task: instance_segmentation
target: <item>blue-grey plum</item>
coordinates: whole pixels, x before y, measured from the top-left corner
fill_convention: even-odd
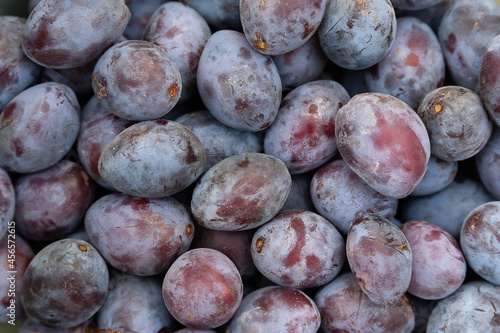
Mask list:
[[[205,0],[201,1],[197,0],[184,0],[183,2],[187,5],[193,8],[202,15],[207,22],[216,30],[227,29],[241,31],[242,29],[239,10],[239,0]]]
[[[500,165],[499,161],[500,155],[500,128],[494,125],[492,134],[485,146],[474,158],[479,178],[484,186],[495,199],[500,200]]]
[[[497,126],[500,126],[500,89],[498,88],[500,85],[500,74],[499,70],[500,58],[500,35],[496,35],[489,43],[485,49],[480,68],[479,85],[479,94],[486,110],[491,118]]]
[[[426,172],[417,186],[410,195],[415,196],[430,195],[440,191],[450,184],[456,177],[458,170],[458,162],[454,161],[445,161],[431,154]]]

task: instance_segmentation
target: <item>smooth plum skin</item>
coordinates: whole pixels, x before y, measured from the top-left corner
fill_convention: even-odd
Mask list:
[[[263,145],[260,138],[257,133],[237,130],[223,124],[214,117],[207,111],[196,111],[181,116],[175,120],[190,129],[201,141],[205,149],[207,160],[205,171],[224,159],[231,156],[243,153],[263,153]]]
[[[166,272],[169,267],[180,255],[188,250],[193,238],[194,230],[193,222],[186,208],[174,199],[169,197],[163,198],[147,198],[131,197],[124,194],[113,193],[102,197],[89,208],[85,217],[85,229],[92,243],[110,265],[126,273],[142,276],[149,276]]]
[[[403,232],[389,220],[375,214],[363,214],[352,221],[346,240],[346,252],[348,261],[352,271],[361,288],[365,292],[372,302],[379,304],[390,304],[395,302],[403,296],[408,289],[410,283],[412,268],[412,250]]]
[[[4,169],[0,167],[0,239],[6,234],[8,227],[8,223],[12,221],[15,213],[15,208],[16,200],[14,187],[10,176]]]
[[[81,166],[68,160],[63,160],[53,166],[37,172],[24,175],[18,179],[15,185],[16,197],[16,203],[15,220],[17,224],[16,230],[27,239],[37,241],[52,241],[66,236],[75,229],[82,220],[88,208],[94,200],[95,194],[95,186]]]
[[[460,243],[465,257],[470,267],[480,276],[487,281],[500,286],[500,255],[498,250],[500,247],[500,237],[498,231],[500,228],[500,201],[492,201],[481,205],[473,209],[465,218],[461,228],[460,237]]]
[[[272,56],[272,58],[278,70],[281,80],[283,90],[290,90],[301,85],[314,80],[322,73],[328,63],[328,59],[321,48],[319,41],[318,35],[316,32],[308,41],[296,49],[294,50],[280,55]]]
[[[177,66],[180,72],[182,85],[182,93],[178,102],[186,101],[197,94],[196,75],[200,56],[207,42],[211,35],[211,31],[207,23],[200,14],[190,7],[178,2],[167,2],[160,6],[153,14],[144,30],[142,38],[159,46],[165,50],[170,56]]]
[[[347,235],[350,223],[354,219],[360,214],[367,213],[373,213],[385,217],[391,221],[396,215],[398,204],[398,200],[383,195],[376,191],[365,182],[341,159],[327,163],[315,172],[310,184],[310,190],[312,201],[319,214],[327,219],[343,234]]]
[[[206,162],[206,156],[204,148],[201,142],[191,130],[176,122],[164,120],[140,122],[129,127],[116,136],[103,151],[99,159],[98,170],[103,180],[119,191],[132,196],[147,197],[166,197],[181,191],[186,188],[196,180],[204,170]]]
[[[317,332],[320,326],[320,314],[316,305],[312,299],[303,292],[297,289],[278,286],[268,286],[256,290],[246,296],[231,321],[227,328],[227,332],[237,333],[252,332],[274,332],[285,331],[289,333],[310,333]]]
[[[438,32],[438,38],[442,48],[449,74],[455,83],[460,86],[479,92],[479,82],[481,62],[486,48],[491,39],[500,33],[500,6],[496,1],[488,0],[480,0],[472,2],[465,0],[455,0],[450,4],[441,21]]]
[[[97,59],[95,59],[89,63],[80,67],[65,69],[58,69],[43,67],[40,76],[40,82],[56,82],[64,84],[71,88],[80,101],[85,101],[94,94],[92,87],[92,75]]]
[[[43,325],[64,328],[72,327],[80,324],[91,318],[98,310],[104,302],[108,291],[109,275],[106,263],[93,246],[81,240],[63,239],[50,244],[37,253],[26,270],[23,282],[23,287],[20,294],[24,309],[29,317],[36,322]]]
[[[131,120],[151,120],[159,118],[168,113],[176,104],[180,98],[182,87],[181,75],[179,69],[170,55],[162,48],[152,43],[146,41],[132,40],[118,43],[109,48],[99,59],[94,68],[92,82],[92,86],[95,94],[103,105],[111,112],[119,117]]]
[[[454,161],[445,161],[436,157],[431,154],[426,172],[416,188],[412,191],[411,196],[417,196],[430,195],[438,192],[450,185],[457,175],[458,169],[458,162]]]
[[[405,102],[415,110],[424,96],[431,91],[443,85],[445,74],[445,61],[438,38],[429,26],[418,18],[412,17],[397,18],[397,31],[391,48],[386,56],[380,61],[365,71],[366,81],[368,88],[373,91],[389,94],[398,98]]]
[[[9,171],[20,173],[29,173],[39,171],[54,165],[66,155],[76,140],[80,126],[80,107],[75,94],[70,88],[62,84],[49,82],[38,84],[23,91],[11,100],[0,115],[0,166]]]
[[[500,126],[500,91],[498,87],[500,84],[500,73],[498,70],[500,63],[500,36],[495,36],[489,43],[485,49],[480,68],[479,83],[479,94],[486,110],[491,118],[497,126]]]
[[[500,170],[498,160],[500,157],[500,129],[494,125],[491,137],[490,138],[483,149],[474,157],[477,170],[481,182],[487,190],[495,199],[500,200]]]
[[[419,220],[423,220],[436,225],[448,232],[456,239],[459,239],[460,230],[463,222],[468,213],[478,206],[489,201],[494,201],[494,199],[479,181],[467,179],[457,179],[441,191],[427,196],[412,196],[400,202],[399,210],[403,221]]]
[[[105,182],[102,178],[99,172],[98,167],[99,158],[106,147],[114,138],[126,128],[135,123],[133,122],[116,116],[100,103],[97,97],[93,96],[88,100],[81,113],[81,126],[77,140],[77,152],[82,166],[91,178],[101,186],[111,190],[114,188]]]
[[[393,304],[381,305],[372,302],[359,286],[354,276],[351,272],[346,272],[336,278],[330,283],[325,285],[318,290],[314,296],[314,300],[318,307],[321,315],[321,332],[361,332],[370,329],[370,332],[395,332],[408,333],[412,332],[415,325],[415,315],[412,303],[405,295]]]
[[[264,54],[273,55],[283,54],[298,48],[311,38],[311,37],[318,28],[325,12],[327,0],[300,1],[288,1],[280,0],[263,3],[257,0],[240,0],[240,17],[244,33],[248,41],[254,49]]]
[[[292,209],[281,212],[270,221],[256,230],[252,240],[251,253],[254,262],[258,270],[271,281],[282,286],[296,288],[309,288],[321,286],[333,280],[339,273],[345,261],[345,242],[342,236],[331,223],[316,213]]]
[[[109,330],[134,333],[146,333],[171,332],[174,325],[174,321],[164,304],[162,294],[162,287],[160,282],[152,278],[139,277],[116,272],[111,278],[109,284],[109,291],[104,303],[97,313],[97,324],[98,330]]]
[[[264,152],[280,159],[285,163],[291,174],[296,174],[310,171],[322,165],[335,156],[337,148],[335,134],[335,119],[338,109],[347,103],[350,98],[346,90],[338,82],[325,80],[309,82],[294,89],[282,100],[277,116],[274,122],[266,131],[264,139]]]
[[[287,197],[291,187],[291,177],[285,165],[281,160],[269,155],[258,153],[244,153],[229,157],[220,162],[205,173],[196,186],[192,195],[191,206],[192,214],[199,224],[207,228],[217,230],[246,230],[255,228],[267,222],[279,212]]]
[[[12,311],[7,307],[11,307],[11,302],[15,303],[15,317],[20,319],[24,318],[25,314],[23,309],[19,292],[22,288],[24,279],[24,275],[27,268],[34,256],[34,253],[29,243],[27,242],[17,234],[7,232],[7,234],[0,239],[0,268],[0,323],[6,323],[12,319],[8,315]],[[13,289],[11,286],[12,279],[10,279],[13,273],[11,272],[15,272],[15,286]],[[9,252],[14,250],[15,248],[15,252]],[[14,230],[14,228],[9,230]]]
[[[55,68],[73,68],[85,65],[100,55],[121,37],[130,17],[130,12],[123,0],[82,0],[76,4],[72,1],[46,0],[39,3],[30,14],[26,22],[22,47],[25,53],[30,59],[44,67]]]
[[[500,325],[500,315],[497,309],[500,309],[500,286],[494,285],[485,281],[480,280],[467,283],[463,285],[454,293],[448,297],[439,301],[433,310],[429,318],[426,332],[430,333],[453,332],[488,333],[498,332]]]
[[[143,35],[144,30],[153,13],[166,1],[162,0],[126,0],[127,7],[129,8],[131,15],[130,19],[123,33],[123,37],[129,40],[141,40]]]
[[[27,58],[22,49],[22,41],[26,19],[15,16],[2,16],[0,19],[0,106],[0,113],[11,99],[36,82],[41,71],[41,67]]]
[[[172,265],[167,272],[163,281],[163,298],[168,310],[177,321],[187,326],[198,329],[209,329],[221,326],[230,320],[240,305],[243,294],[243,283],[236,267],[228,257],[216,250],[204,248],[190,250],[180,256]]]
[[[239,9],[239,0],[206,0],[202,1],[196,0],[184,0],[185,4],[193,8],[202,15],[210,26],[214,27],[214,30],[230,29],[231,30],[242,31]]]
[[[212,35],[205,46],[199,61],[197,73],[197,85],[200,96],[204,104],[214,117],[226,125],[242,131],[258,132],[268,127],[274,120],[277,114],[282,94],[282,87],[279,73],[271,57],[259,53],[252,48],[242,33],[228,30],[220,30]]]
[[[321,46],[328,58],[334,63],[343,68],[354,70],[359,70],[367,68],[381,61],[388,53],[396,35],[397,28],[395,12],[390,0],[350,1],[334,0],[328,2],[323,20],[318,30]]]
[[[430,143],[427,131],[422,121],[414,111],[404,102],[390,95],[378,93],[363,93],[355,96],[337,112],[335,123],[335,133],[338,149],[345,162],[352,168],[355,173],[377,191],[384,195],[398,199],[408,196],[418,184],[425,174],[430,156]]]
[[[491,135],[493,124],[484,107],[478,94],[471,90],[460,86],[446,86],[434,90],[430,92],[424,97],[419,106],[417,112],[423,121],[427,129],[430,139],[432,154],[446,161],[459,161],[467,159],[475,155],[483,149]]]
[[[431,300],[435,300],[444,298],[450,295],[458,289],[464,281],[466,276],[467,266],[464,256],[457,242],[450,234],[439,227],[425,221],[411,221],[403,224],[401,228],[407,239],[412,250],[413,257],[412,266],[412,274],[408,292],[422,299]]]

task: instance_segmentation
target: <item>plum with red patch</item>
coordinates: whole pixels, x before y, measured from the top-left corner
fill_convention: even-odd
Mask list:
[[[176,2],[167,2],[158,7],[154,12],[148,22],[143,32],[142,37],[146,41],[154,43],[164,49],[170,56],[177,66],[180,72],[182,85],[182,93],[178,102],[183,102],[188,100],[197,94],[196,75],[199,59],[206,44],[211,35],[211,30],[204,18],[192,8],[182,3]]]
[[[270,221],[256,230],[251,245],[251,255],[258,270],[271,281],[282,286],[296,288],[309,288],[321,286],[333,280],[339,273],[345,261],[345,242],[342,236],[333,225],[319,215],[312,212],[292,209],[281,212]]]
[[[130,11],[123,0],[81,0],[76,4],[70,0],[49,0],[39,2],[32,11],[26,22],[23,41],[23,50],[28,57],[35,62],[45,67],[54,68],[73,68],[85,65],[100,56],[103,52],[120,38],[130,18]]]
[[[366,331],[379,333],[390,332],[411,333],[415,325],[415,315],[412,303],[406,296],[403,296],[394,303],[390,304],[382,305],[372,302],[359,286],[354,276],[351,272],[346,272],[339,276],[331,282],[320,288],[314,296],[314,300],[318,307],[321,315],[321,330],[324,332],[362,332]]]
[[[191,185],[203,172],[206,162],[206,155],[203,145],[196,135],[186,127],[174,121],[162,120],[144,121],[130,126],[117,135],[106,147],[100,156],[98,170],[103,180],[117,190],[132,196],[149,197],[165,197],[177,193]]]
[[[337,112],[335,123],[335,135],[339,152],[344,160],[358,176],[374,189],[384,195],[398,199],[408,196],[418,184],[425,174],[430,156],[430,143],[427,131],[422,121],[415,112],[404,102],[390,95],[379,93],[363,93],[355,96]]]
[[[366,83],[370,91],[385,93],[397,97],[406,103],[415,110],[424,96],[431,91],[442,86],[444,82],[445,72],[445,63],[443,53],[437,37],[433,31],[426,23],[415,17],[402,17],[397,19],[397,31],[392,45],[387,55],[379,62],[365,70]]]
[[[483,333],[493,333],[498,332],[500,325],[500,314],[497,309],[500,309],[500,286],[492,284],[483,280],[479,280],[466,283],[451,295],[439,301],[434,308],[430,315],[426,329],[427,333],[454,332]]]
[[[131,120],[151,120],[159,118],[167,114],[177,103],[181,95],[182,83],[179,69],[170,55],[162,48],[150,42],[139,40],[132,40],[117,43],[108,49],[99,59],[94,68],[92,80],[92,86],[95,94],[103,105],[111,112],[119,117]]]
[[[500,283],[500,254],[498,250],[500,247],[500,237],[499,233],[500,227],[500,201],[491,201],[478,206],[471,211],[465,218],[461,228],[460,237],[460,242],[462,250],[469,266],[480,276],[487,281],[499,285]]]
[[[35,85],[21,92],[10,101],[0,115],[0,166],[9,171],[20,173],[29,173],[39,171],[54,165],[68,153],[76,139],[80,128],[80,107],[75,94],[68,86],[57,83],[49,82]]]
[[[197,222],[206,228],[218,230],[245,230],[255,228],[267,222],[279,212],[287,197],[291,187],[291,177],[284,163],[276,157],[259,153],[244,153],[229,157],[220,162],[207,171],[197,184],[192,195],[191,206],[192,213]]]
[[[397,211],[398,203],[397,199],[387,197],[376,191],[365,182],[341,159],[327,163],[316,171],[310,184],[310,190],[312,201],[319,214],[327,219],[343,234],[347,235],[350,224],[350,222],[360,214],[367,213],[372,213],[377,214],[391,220],[395,217]]]
[[[149,276],[164,273],[179,256],[188,250],[194,235],[194,225],[189,213],[184,206],[172,198],[142,198],[128,196],[124,194],[114,193],[102,197],[89,208],[85,217],[85,229],[91,242],[95,246],[110,265],[126,273],[142,276]]]
[[[412,266],[412,274],[408,292],[422,299],[431,300],[435,300],[444,298],[450,295],[458,289],[462,284],[466,276],[467,266],[464,256],[457,242],[449,233],[437,226],[425,221],[411,221],[403,224],[401,228],[407,239],[412,250],[413,255]]]
[[[317,332],[320,326],[320,314],[318,308],[312,299],[303,292],[297,289],[278,286],[268,286],[256,290],[246,296],[231,321],[227,328],[227,332],[238,333],[250,332],[254,330],[261,332],[274,332],[285,331],[289,333],[312,333]]]
[[[26,19],[21,17],[4,15],[0,17],[0,113],[11,99],[36,82],[41,71],[41,67],[27,58],[22,49],[22,42]]]
[[[24,175],[18,178],[15,185],[16,199],[15,221],[17,222],[16,231],[27,239],[37,241],[52,241],[66,236],[70,233],[81,223],[88,208],[94,200],[95,194],[95,186],[81,166],[68,160],[63,160],[53,166],[37,172]]]
[[[495,199],[500,200],[500,165],[499,161],[500,157],[500,128],[496,126],[493,126],[492,135],[482,150],[474,156],[475,163],[477,168],[477,172],[481,182],[487,190]]]
[[[309,82],[294,89],[283,99],[275,121],[266,131],[264,139],[264,152],[280,159],[286,164],[291,174],[303,173],[317,168],[333,158],[337,151],[335,132],[335,118],[338,110],[349,101],[349,94],[338,82],[325,80]]]
[[[140,40],[144,38],[142,38],[145,27],[155,11],[166,2],[163,0],[126,0],[127,7],[129,8],[131,15],[130,19],[123,33],[123,37],[129,40]]]
[[[376,214],[362,214],[352,221],[346,240],[346,252],[348,261],[352,271],[360,287],[370,300],[378,304],[390,304],[398,301],[406,292],[410,284],[412,269],[412,250],[408,241],[403,232],[389,220]]]
[[[240,305],[243,294],[243,283],[236,267],[228,257],[216,250],[205,248],[200,248],[188,251],[179,257],[168,270],[163,281],[163,296],[166,307],[175,319],[184,325],[198,329],[209,329],[218,327],[229,321]]]
[[[500,86],[500,36],[495,36],[489,43],[485,49],[481,64],[479,78],[479,94],[486,110],[491,118],[497,126],[500,126],[500,91],[498,87]]]
[[[327,2],[326,0],[280,0],[269,2],[264,2],[257,0],[240,0],[240,16],[243,29],[245,36],[254,49],[264,54],[273,55],[277,55],[286,53],[298,48],[311,38],[314,33],[318,28],[324,15]]]
[[[354,1],[333,0],[328,2],[324,17],[318,31],[321,47],[328,58],[334,63],[343,68],[354,70],[364,69],[376,64],[386,56],[390,49],[396,35],[396,15],[390,0]]]
[[[109,275],[106,263],[94,247],[90,244],[81,240],[69,239],[64,239],[49,244],[36,254],[25,271],[22,288],[19,292],[24,309],[29,318],[42,325],[60,328],[68,328],[76,326],[90,319],[101,307],[105,300],[108,291]]]
[[[204,104],[214,117],[226,125],[239,130],[257,132],[264,130],[273,122],[277,114],[282,95],[282,88],[279,73],[271,57],[262,54],[253,49],[241,32],[226,30],[221,30],[214,33],[207,42],[199,60],[197,74],[197,85],[200,96]]]

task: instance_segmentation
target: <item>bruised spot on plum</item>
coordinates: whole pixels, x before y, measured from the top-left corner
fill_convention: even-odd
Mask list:
[[[238,57],[248,60],[250,60],[252,56],[252,55],[249,49],[245,47],[240,47],[238,54]]]
[[[99,79],[97,74],[95,74],[93,79],[94,87],[97,88],[96,95],[99,100],[101,100],[104,98],[108,97],[106,89],[107,87],[107,81],[105,77],[99,77]]]
[[[318,110],[318,108],[316,104],[311,104],[309,107],[309,114],[316,114]]]
[[[197,68],[199,61],[199,54],[194,52],[189,52],[188,55],[188,63],[189,67],[191,70],[195,70]]]
[[[154,120],[156,124],[163,126],[168,124],[169,122],[168,120],[162,119],[156,119],[158,120]]]
[[[198,161],[198,156],[197,158],[196,154],[190,142],[188,142],[187,150],[187,154],[185,158],[185,162],[188,164],[190,164],[194,163]]]
[[[419,58],[416,54],[412,53],[408,55],[405,62],[407,66],[416,67],[417,67],[420,65]]]
[[[20,156],[24,154],[25,150],[22,140],[23,139],[17,138],[12,141],[14,147],[15,155],[19,157]]]
[[[8,308],[11,303],[10,304],[11,297],[7,296],[3,298],[2,297],[1,303],[3,307]]]
[[[142,212],[148,210],[150,206],[150,199],[146,198],[145,198],[126,197],[123,201],[124,206],[125,205],[129,205],[134,211],[138,211]]]
[[[427,241],[431,242],[433,241],[438,240],[441,238],[442,232],[438,230],[432,230],[424,236],[424,239]]]
[[[246,168],[248,167],[250,163],[248,159],[249,158],[245,158],[244,160],[239,163],[238,162],[238,166],[242,168]]]
[[[293,249],[291,249],[289,253],[285,259],[284,264],[285,267],[291,267],[295,265],[300,262],[300,257],[302,250],[305,245],[306,230],[304,222],[301,218],[292,218],[290,227],[295,231],[296,237],[296,241],[294,245]]]
[[[313,271],[317,270],[320,265],[320,261],[318,257],[314,255],[308,255],[310,256],[306,256],[306,266],[309,271]]]
[[[12,115],[17,105],[15,102],[12,102],[11,104],[10,102],[4,110],[2,114],[3,118],[3,120],[5,120],[9,119]]]
[[[256,241],[256,250],[259,254],[260,253],[264,244],[265,238],[263,237],[259,237]]]
[[[315,30],[315,29],[314,25],[311,25],[307,22],[305,22],[304,25],[304,31],[302,35],[302,39],[307,39]]]
[[[178,94],[178,90],[179,92],[178,86],[175,84],[173,85],[169,88],[169,94],[170,98],[175,98]]]
[[[453,53],[455,52],[457,40],[456,35],[453,33],[450,33],[445,41],[445,47],[448,52]]]

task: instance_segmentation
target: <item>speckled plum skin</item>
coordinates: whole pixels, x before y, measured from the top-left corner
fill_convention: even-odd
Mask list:
[[[291,187],[291,177],[284,163],[280,160],[272,156],[259,153],[244,153],[229,157],[220,162],[205,173],[196,186],[193,193],[191,203],[191,211],[198,223],[207,228],[218,230],[245,230],[255,228],[267,222],[279,212],[287,197]]]
[[[432,154],[446,161],[459,161],[467,159],[477,154],[486,144],[492,132],[492,122],[485,109],[478,94],[471,90],[460,86],[446,86],[434,90],[430,92],[424,97],[419,106],[417,112],[426,126],[430,139]]]
[[[322,73],[328,63],[328,59],[321,48],[318,35],[316,32],[309,40],[299,47],[289,52],[280,55],[272,56],[272,58],[279,72],[282,84],[283,90],[290,90],[301,85],[314,80]]]
[[[410,195],[415,196],[431,195],[440,191],[450,185],[457,175],[458,169],[458,162],[454,161],[445,161],[436,157],[431,154],[426,172],[417,186]]]
[[[0,239],[4,236],[8,228],[8,223],[14,218],[16,200],[14,187],[11,179],[8,173],[4,169],[0,167]]]
[[[450,234],[439,227],[425,221],[410,221],[403,224],[401,228],[407,239],[412,250],[413,257],[412,266],[412,274],[408,292],[422,299],[433,300],[441,299],[450,295],[458,289],[462,284],[466,276],[467,266],[464,256],[457,242]]]
[[[412,268],[412,250],[403,232],[389,220],[376,214],[363,214],[352,221],[346,240],[346,252],[348,261],[352,271],[361,288],[374,303],[381,304],[387,304],[394,303],[403,296],[408,289],[410,283]]]
[[[103,52],[120,38],[130,18],[130,12],[123,0],[82,0],[77,2],[65,0],[43,0],[35,7],[26,22],[22,47],[25,53],[31,60],[45,67],[56,68],[71,68],[83,66],[102,54]]]
[[[321,325],[320,332],[374,332],[378,333],[393,332],[408,333],[412,332],[415,325],[415,313],[411,302],[405,295],[392,304],[380,305],[372,302],[359,286],[354,276],[351,272],[346,272],[339,276],[331,282],[318,290],[314,296],[314,300],[318,307],[321,315]]]
[[[151,120],[159,118],[168,113],[176,104],[179,100],[182,88],[181,76],[179,69],[170,55],[162,48],[150,42],[137,40],[131,40],[118,43],[109,48],[99,59],[94,68],[92,82],[92,86],[95,94],[103,105],[111,112],[119,117],[131,120]]]
[[[243,29],[245,36],[254,49],[264,54],[275,55],[286,53],[291,51],[303,45],[314,33],[318,28],[325,12],[327,0],[298,0],[290,1],[280,0],[265,2],[257,0],[240,0],[240,16]]]
[[[252,48],[242,33],[228,30],[221,30],[214,33],[207,42],[199,60],[197,74],[197,85],[200,96],[207,109],[220,121],[226,125],[244,131],[258,132],[266,128],[274,121],[281,101],[282,89],[279,73],[271,57],[259,53]]]
[[[266,130],[264,141],[264,152],[283,160],[291,174],[295,174],[310,171],[322,165],[332,158],[337,153],[337,147],[335,135],[335,118],[338,110],[349,101],[349,94],[337,81],[320,80],[309,82],[294,89],[282,100],[275,122]]]
[[[389,94],[398,98],[405,102],[414,109],[418,108],[420,102],[426,94],[443,85],[445,73],[445,65],[443,53],[437,37],[430,27],[418,18],[412,17],[397,18],[397,30],[394,41],[388,54],[379,62],[365,71],[366,82],[369,90]]]
[[[74,230],[82,220],[95,195],[95,187],[82,167],[75,163],[67,160],[63,160],[51,167],[37,172],[24,175],[18,179],[15,185],[16,201],[15,219],[17,226],[16,230],[27,239],[38,241],[52,241],[64,237]]]
[[[76,140],[80,126],[80,108],[75,93],[68,87],[58,83],[41,83],[25,90],[11,100],[0,115],[0,166],[9,171],[20,173],[29,173],[39,171],[55,164],[64,157]]]
[[[500,286],[494,285],[485,281],[473,281],[463,285],[454,293],[448,297],[439,301],[433,310],[429,318],[426,332],[431,333],[451,332],[492,333],[498,332],[500,325],[500,314],[497,312],[500,307]]]
[[[161,282],[151,278],[140,277],[121,273],[115,273],[111,278],[109,284],[109,291],[104,303],[97,313],[97,324],[98,330],[106,330],[117,332],[144,333],[170,333],[174,326],[174,321],[165,306],[163,300]]]
[[[494,126],[491,136],[484,148],[474,157],[478,174],[482,183],[487,190],[495,199],[500,200],[500,164],[497,162],[500,157],[500,129],[496,126]]]
[[[448,232],[456,239],[458,239],[463,221],[469,212],[478,206],[489,201],[494,201],[494,199],[479,181],[468,179],[455,179],[452,183],[442,190],[431,195],[425,196],[412,196],[400,202],[401,219],[404,221],[419,220],[423,220],[436,225]]]
[[[240,305],[243,293],[243,283],[236,267],[228,257],[216,250],[204,248],[190,250],[180,256],[172,265],[167,272],[163,281],[163,296],[166,307],[175,319],[184,325],[198,329],[209,329],[218,327],[229,321]]]
[[[110,142],[120,133],[126,128],[135,122],[118,117],[107,110],[108,109],[101,104],[95,95],[88,100],[81,113],[81,126],[77,140],[77,150],[78,156],[83,167],[90,177],[102,187],[112,190],[114,188],[105,182],[100,175],[98,168],[99,159],[103,151]]]
[[[335,123],[335,133],[338,149],[345,162],[352,168],[355,173],[377,191],[387,196],[399,199],[408,196],[418,184],[425,174],[430,156],[430,140],[423,122],[414,111],[404,102],[390,95],[378,93],[363,93],[355,96],[337,112]]]
[[[18,293],[11,291],[21,291],[25,272],[34,255],[30,246],[25,240],[15,233],[8,232],[0,241],[0,317],[0,323],[7,323],[11,318],[6,315],[12,313],[8,307],[12,307],[11,304],[14,304],[16,318],[24,318],[25,314],[21,304],[21,299]],[[15,282],[12,280],[11,275],[15,270]],[[13,228],[8,230],[15,231],[15,225],[11,224]],[[14,288],[10,285],[14,282]]]
[[[140,122],[129,127],[116,136],[103,151],[99,159],[98,170],[103,180],[119,191],[133,196],[146,197],[165,197],[179,192],[187,187],[199,177],[205,168],[206,160],[205,150],[201,142],[191,130],[176,122],[164,120]]]
[[[320,326],[320,314],[316,305],[312,299],[303,292],[297,289],[278,286],[267,286],[259,289],[245,296],[238,310],[232,319],[227,329],[227,332],[237,333],[254,332],[276,332],[285,331],[288,333],[312,333],[317,332]]]
[[[24,276],[23,287],[20,291],[21,300],[28,317],[40,324],[48,326],[67,328],[81,324],[92,317],[104,303],[108,291],[109,275],[106,263],[93,246],[81,240],[69,239],[63,239],[50,244],[37,253],[27,268]]]
[[[189,128],[200,139],[205,149],[207,161],[205,171],[224,159],[228,157],[242,153],[263,153],[263,145],[257,133],[237,130],[223,124],[214,117],[207,111],[196,111],[182,116],[174,120]]]
[[[207,41],[211,35],[211,31],[207,23],[200,14],[190,7],[178,2],[168,2],[158,7],[151,17],[143,33],[143,39],[159,46],[167,52],[175,63],[180,71],[182,84],[182,93],[180,97],[180,102],[186,101],[197,93],[196,75],[199,59]]]
[[[194,224],[186,208],[174,199],[169,197],[156,199],[133,197],[122,194],[114,193],[102,197],[89,208],[85,217],[85,229],[92,243],[110,265],[126,273],[142,276],[149,276],[165,272],[175,260],[183,253],[187,251],[192,241],[194,232]]]
[[[239,12],[239,0],[206,0],[202,1],[196,0],[184,0],[183,2],[187,5],[193,8],[202,15],[207,22],[208,23],[217,30],[226,29],[242,31],[241,22]]]
[[[342,236],[331,223],[316,213],[299,210],[286,210],[277,215],[270,221],[256,230],[251,245],[251,252],[253,260],[258,270],[271,281],[282,286],[296,288],[309,288],[321,286],[333,280],[339,273],[345,261],[345,242]]]
[[[316,171],[310,183],[310,190],[312,201],[319,214],[327,219],[343,234],[347,235],[350,223],[354,219],[360,214],[367,213],[373,213],[384,217],[391,220],[395,217],[398,205],[398,200],[383,195],[373,189],[354,173],[348,165],[340,159],[327,163]]]
[[[462,226],[460,234],[460,244],[466,259],[471,268],[480,276],[487,281],[500,286],[500,254],[498,250],[500,247],[500,237],[498,231],[500,228],[500,201],[492,201],[481,205],[473,209],[466,217]]]
[[[0,19],[0,111],[1,112],[10,100],[25,89],[36,82],[41,71],[41,67],[27,58],[22,49],[22,41],[26,19],[15,16],[2,16]]]
[[[498,88],[500,85],[500,73],[499,69],[500,63],[500,36],[496,36],[490,41],[485,50],[480,69],[479,84],[479,94],[486,110],[491,118],[497,126],[500,126],[500,89]]]
[[[318,30],[321,46],[328,58],[334,63],[344,68],[355,70],[364,69],[376,64],[387,55],[396,35],[397,28],[395,12],[390,0],[351,1],[333,0],[328,2],[323,20]]]
[[[457,85],[479,92],[479,80],[481,63],[486,48],[491,39],[500,33],[500,6],[498,2],[490,0],[480,0],[471,2],[467,0],[455,0],[450,4],[441,21],[438,32],[438,36],[450,75],[453,80]]]

